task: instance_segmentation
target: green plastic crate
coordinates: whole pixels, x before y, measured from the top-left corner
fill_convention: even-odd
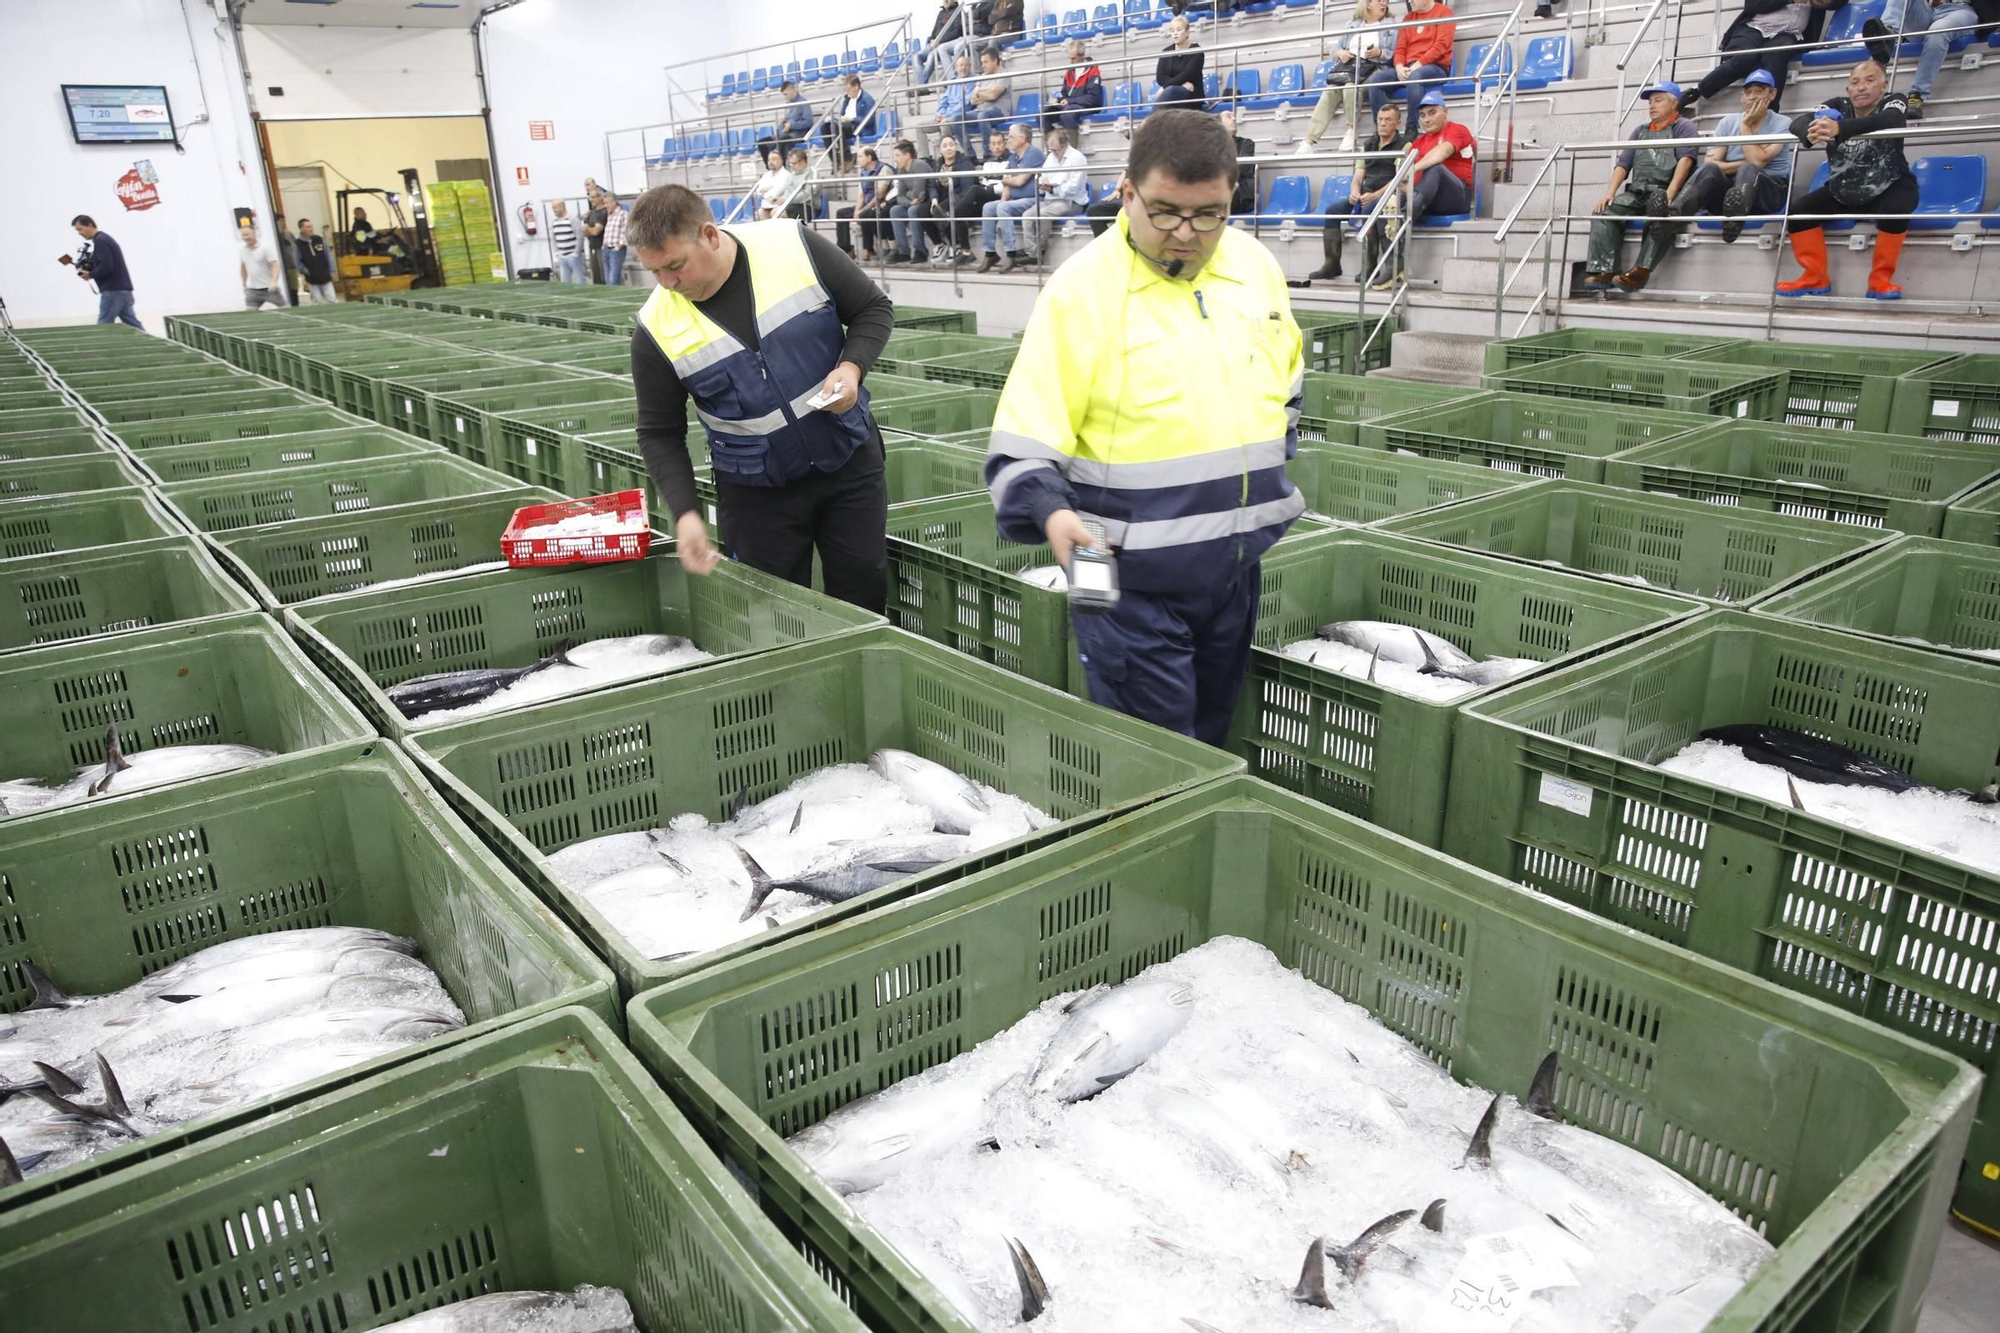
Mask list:
[[[1606,484],[1750,509],[1929,536],[1938,535],[1947,508],[2000,471],[2000,453],[1991,446],[1747,422],[1717,422],[1706,428],[1629,451],[1605,462]]]
[[[1370,524],[1396,516],[1431,510],[1473,497],[1534,484],[1531,478],[1499,470],[1344,445],[1301,445],[1295,458],[1287,463],[1287,474],[1306,499],[1309,514],[1345,523]]]
[[[1361,376],[1391,364],[1392,340],[1396,324],[1394,315],[1374,315],[1364,320],[1353,312],[1294,308],[1291,312],[1302,333],[1302,358],[1307,369]]]
[[[253,389],[218,391],[106,403],[93,406],[92,411],[116,430],[120,424],[163,421],[172,419],[308,406],[311,400],[293,389],[266,386]]]
[[[203,361],[149,374],[124,372],[102,373],[65,377],[65,382],[77,398],[91,405],[175,395],[233,391],[244,388],[264,389],[271,387],[261,379],[220,363]]]
[[[0,503],[0,561],[167,536],[182,536],[186,530],[178,519],[149,489],[133,487],[124,489],[27,498]]]
[[[105,452],[107,446],[100,436],[88,426],[79,424],[70,429],[0,435],[0,463],[64,456],[89,455]]]
[[[0,438],[17,434],[42,433],[79,428],[88,428],[91,424],[81,411],[71,407],[34,409],[0,412]]]
[[[1605,459],[1616,453],[1714,424],[1714,417],[1641,408],[1615,408],[1529,394],[1487,394],[1363,423],[1358,428],[1359,443],[1365,447],[1404,451],[1446,461],[1454,461],[1542,477],[1592,481],[1605,480]]]
[[[1300,441],[1353,445],[1360,442],[1358,424],[1433,405],[1479,396],[1480,389],[1371,376],[1306,371],[1302,412],[1297,426]]]
[[[1956,354],[1934,351],[1907,351],[1783,342],[1736,340],[1684,355],[1680,359],[1742,367],[1783,368],[1790,372],[1784,423],[1831,429],[1855,429],[1878,433],[1890,430],[1892,400],[1899,380],[1957,359]]]
[[[1989,663],[2000,661],[2000,548],[1970,549],[1959,543],[1902,536],[1840,568],[1822,574],[1758,604],[1753,611],[1783,620],[1817,625],[1875,638],[1900,641]]]
[[[1789,371],[1712,366],[1704,363],[1579,354],[1570,357],[1483,376],[1482,383],[1492,389],[1575,399],[1608,406],[1701,413],[1735,419],[1783,421],[1788,401]]]
[[[348,592],[386,582],[441,575],[502,561],[499,539],[517,509],[565,498],[539,488],[522,488],[438,501],[415,510],[397,509],[278,524],[211,535],[208,540],[220,563],[268,609],[323,596]]]
[[[1036,686],[892,629],[880,629],[772,650],[720,671],[694,672],[420,733],[407,741],[411,753],[511,866],[560,910],[613,966],[628,993],[849,919],[1178,791],[1242,770],[1240,760],[1192,740]],[[697,958],[663,962],[642,958],[588,903],[557,886],[545,855],[591,837],[654,826],[686,810],[722,820],[739,790],[758,800],[831,763],[859,763],[884,745],[908,749],[1031,802],[1059,823]]]
[[[905,386],[916,382],[872,375],[865,384],[871,395],[870,411],[880,428],[931,438],[992,425],[1000,396],[994,391],[924,382],[924,392],[910,392]]]
[[[324,430],[368,426],[370,422],[322,404],[244,412],[120,424],[110,431],[114,439],[133,451],[198,443],[209,443]]]
[[[493,422],[502,450],[513,456],[533,459],[545,475],[561,475],[563,484],[552,488],[577,496],[607,493],[627,486],[593,484],[589,478],[592,469],[580,436],[612,433],[625,442],[620,447],[636,461],[637,401],[629,390],[623,397],[513,412]],[[689,447],[698,453],[705,448],[705,433],[691,425]],[[641,465],[639,488],[647,488]],[[671,528],[671,515],[665,525]]]
[[[1880,535],[1839,524],[1759,513],[1569,481],[1545,481],[1436,512],[1387,521],[1379,529],[1544,566],[1554,562],[1572,572],[1600,576],[1628,584],[1636,576],[1654,588],[1714,604],[1747,604],[1811,578],[1882,541]]]
[[[1891,405],[1889,433],[1987,445],[2000,445],[2000,354],[1967,354],[1929,368],[1907,374],[1897,382]]]
[[[431,394],[449,394],[477,389],[565,381],[576,377],[571,372],[543,366],[505,362],[484,356],[478,364],[434,372],[414,371],[408,375],[385,376],[379,396],[382,423],[427,440],[432,440]]]
[[[160,1159],[225,1130],[267,1121],[281,1108],[567,1005],[585,1005],[610,1023],[619,1021],[613,984],[602,964],[512,877],[391,743],[373,739],[302,753],[195,782],[20,817],[0,826],[0,868],[11,888],[10,914],[21,923],[0,945],[10,978],[31,960],[71,992],[100,993],[128,986],[165,964],[227,939],[302,927],[361,925],[413,937],[468,1019],[466,1027],[244,1107],[200,1119],[0,1192],[0,1215],[49,1201],[86,1182],[118,1182],[124,1167]],[[0,998],[9,1011],[24,1006],[33,994],[16,982]]]
[[[1459,1079],[1521,1095],[1541,1058],[1557,1054],[1560,1116],[1655,1158],[1763,1229],[1779,1249],[1710,1327],[1735,1330],[1913,1329],[1921,1304],[1978,1083],[1962,1062],[1767,984],[1523,893],[1477,871],[1247,778],[1179,796],[926,896],[674,983],[637,998],[628,1009],[634,1047],[773,1217],[877,1331],[965,1330],[959,1315],[782,1142],[850,1101],[944,1062],[1009,1027],[1051,996],[1129,977],[1222,934],[1257,940],[1305,977],[1367,1010]],[[1055,1290],[1069,1255],[1038,1256]],[[918,1031],[922,1041],[882,1040],[882,1035]]]
[[[956,333],[977,334],[977,314],[971,310],[950,310],[939,308],[903,305],[898,303],[894,312],[894,326],[899,329],[925,329]]]
[[[1789,726],[1857,747],[1938,786],[1976,788],[2000,776],[2000,666],[1736,611],[1720,611],[1474,703],[1463,712],[1453,752],[1453,790],[1480,794],[1453,806],[1443,850],[1580,907],[1962,1055],[1989,1075],[1958,1195],[1957,1209],[1989,1229],[2000,1225],[2000,1070],[1991,987],[2000,914],[2000,879],[1806,813],[1654,768],[1712,726],[1754,722]]]
[[[0,653],[256,609],[256,605],[192,537],[164,537],[0,561]]]
[[[218,533],[259,526],[346,516],[366,512],[421,510],[437,501],[512,489],[513,482],[499,474],[466,463],[433,449],[417,455],[301,466],[278,471],[159,486],[159,494],[199,532]]]
[[[571,1007],[426,1055],[377,1076],[339,1080],[307,1104],[215,1135],[195,1152],[134,1167],[111,1185],[87,1185],[0,1219],[0,1284],[10,1292],[10,1316],[38,1324],[60,1319],[101,1329],[214,1329],[222,1333],[375,1328],[437,1306],[500,1289],[570,1289],[584,1282],[622,1289],[648,1333],[863,1333],[863,1326],[752,1204],[633,1055],[595,1015]],[[207,1239],[247,1247],[218,1266]]]
[[[1566,327],[1487,343],[1484,368],[1487,374],[1499,373],[1580,354],[1658,359],[1682,357],[1723,345],[1728,341],[1709,336],[1587,327]]]
[[[115,720],[126,755],[173,745],[244,744],[283,754],[372,737],[375,733],[360,711],[327,681],[269,618],[247,612],[201,622],[173,625],[76,644],[65,644],[0,656],[0,729],[6,734],[9,777],[67,781],[83,768],[104,763],[107,725]]]
[[[2000,546],[2000,480],[1971,492],[1947,508],[1943,521],[1941,535],[1946,540],[1989,546]]]
[[[388,381],[490,366],[493,360],[481,354],[461,352],[427,346],[420,350],[386,359],[359,364],[349,363],[338,368],[335,376],[336,390],[332,401],[344,410],[387,424],[388,410],[385,385]]]
[[[357,703],[383,734],[398,738],[438,726],[433,720],[406,718],[386,696],[386,687],[440,671],[524,665],[557,651],[564,643],[647,633],[683,634],[723,663],[791,643],[825,640],[882,624],[881,618],[731,561],[702,578],[687,575],[669,543],[661,541],[644,560],[497,571],[411,587],[322,599],[285,613],[286,622],[315,664]]]
[[[917,373],[926,380],[947,384],[961,385],[997,391],[1005,387],[1018,349],[1018,344],[1009,343],[1004,345],[933,357],[916,366]]]
[[[17,499],[28,496],[123,488],[146,483],[149,479],[120,453],[101,450],[92,454],[76,454],[24,459],[0,464],[0,500]]]
[[[42,410],[69,407],[69,402],[60,390],[44,386],[33,388],[9,389],[8,382],[0,382],[0,412],[23,410]]]
[[[630,399],[633,391],[629,383],[601,377],[581,377],[539,384],[514,385],[449,393],[432,393],[431,439],[463,458],[502,469],[522,480],[537,456],[524,453],[511,460],[502,448],[492,422],[518,412],[561,405]]]
[[[1502,687],[1472,691],[1449,703],[1412,697],[1286,656],[1278,648],[1314,636],[1320,624],[1360,618],[1398,622],[1438,634],[1479,659],[1499,655],[1562,663],[1698,612],[1697,602],[1520,564],[1385,533],[1340,529],[1298,539],[1265,555],[1253,650],[1231,744],[1248,758],[1252,773],[1435,848],[1444,834],[1448,804],[1479,799],[1446,787],[1457,717],[1464,707]],[[1515,680],[1536,678],[1546,667]]]
[[[435,446],[378,425],[225,442],[158,448],[136,457],[138,466],[161,484],[282,471],[304,466],[436,454]]]
[[[1003,347],[1017,350],[1018,344],[1014,340],[974,334],[951,333],[925,329],[900,328],[890,334],[884,353],[877,359],[871,372],[917,378],[923,377],[922,367],[925,362],[936,358]]]

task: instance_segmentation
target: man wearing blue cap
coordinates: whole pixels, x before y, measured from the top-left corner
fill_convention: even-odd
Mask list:
[[[1745,214],[1782,214],[1789,190],[1793,153],[1785,142],[1710,148],[1681,193],[1672,209],[1677,216],[1691,216],[1699,210],[1723,215],[1722,240],[1733,244],[1743,231]],[[1790,135],[1792,123],[1788,117],[1770,109],[1776,93],[1775,78],[1761,67],[1747,75],[1741,89],[1742,112],[1723,117],[1713,133],[1717,137],[1758,134]]]
[[[1819,42],[1828,13],[1844,7],[1848,0],[1744,0],[1742,11],[1726,31],[1721,46],[1722,58],[1714,69],[1682,96],[1682,111],[1690,111],[1697,100],[1713,96],[1760,68],[1772,75],[1775,94],[1783,94],[1790,63],[1800,52],[1786,48]]]
[[[1680,114],[1682,90],[1671,80],[1662,80],[1641,91],[1648,107],[1648,119],[1629,134],[1629,140],[1650,146],[1623,150],[1616,160],[1609,183],[1593,213],[1602,220],[1591,224],[1585,282],[1586,291],[1608,296],[1630,294],[1642,289],[1661,259],[1671,250],[1678,226],[1667,219],[1695,166],[1696,149],[1672,141],[1698,138],[1695,125]],[[1648,219],[1641,237],[1637,264],[1621,273],[1616,271],[1627,219],[1642,216]]]

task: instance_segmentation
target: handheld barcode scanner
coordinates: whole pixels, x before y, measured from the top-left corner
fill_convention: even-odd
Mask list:
[[[1068,575],[1070,604],[1073,610],[1101,614],[1117,604],[1119,594],[1116,558],[1111,552],[1103,525],[1095,519],[1083,518],[1084,525],[1098,545],[1094,547],[1074,546],[1072,550]]]

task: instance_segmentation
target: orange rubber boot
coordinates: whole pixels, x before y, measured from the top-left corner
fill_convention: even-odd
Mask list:
[[[1906,234],[1877,232],[1873,263],[1866,293],[1868,299],[1883,300],[1900,300],[1903,295],[1902,289],[1894,284],[1893,280]]]
[[[1776,294],[1786,297],[1830,294],[1832,290],[1827,267],[1828,260],[1823,228],[1816,227],[1791,233],[1790,240],[1794,254],[1803,269],[1799,278],[1776,284]]]

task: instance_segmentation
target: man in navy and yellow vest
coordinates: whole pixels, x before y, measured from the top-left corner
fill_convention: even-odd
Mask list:
[[[639,446],[661,502],[674,516],[679,558],[692,573],[707,574],[717,562],[697,496],[686,439],[689,401],[707,432],[723,549],[733,558],[802,585],[809,584],[816,550],[827,594],[879,613],[885,605],[887,496],[882,441],[860,382],[884,348],[893,326],[893,305],[852,260],[790,218],[719,228],[704,199],[681,186],[664,186],[644,192],[630,209],[627,245],[658,284],[640,312],[631,347]]]
[[[986,471],[1001,537],[1021,543],[1047,541],[1066,570],[1075,545],[1095,546],[1084,517],[1101,524],[1117,562],[1121,597],[1109,611],[1074,613],[1074,631],[1094,701],[1214,744],[1225,742],[1247,667],[1260,589],[1260,558],[1305,507],[1284,469],[1294,452],[1303,384],[1302,345],[1282,272],[1263,244],[1225,225],[1238,173],[1236,142],[1217,120],[1198,111],[1155,111],[1132,140],[1118,223],[1057,269],[1035,306],[998,408]]]

